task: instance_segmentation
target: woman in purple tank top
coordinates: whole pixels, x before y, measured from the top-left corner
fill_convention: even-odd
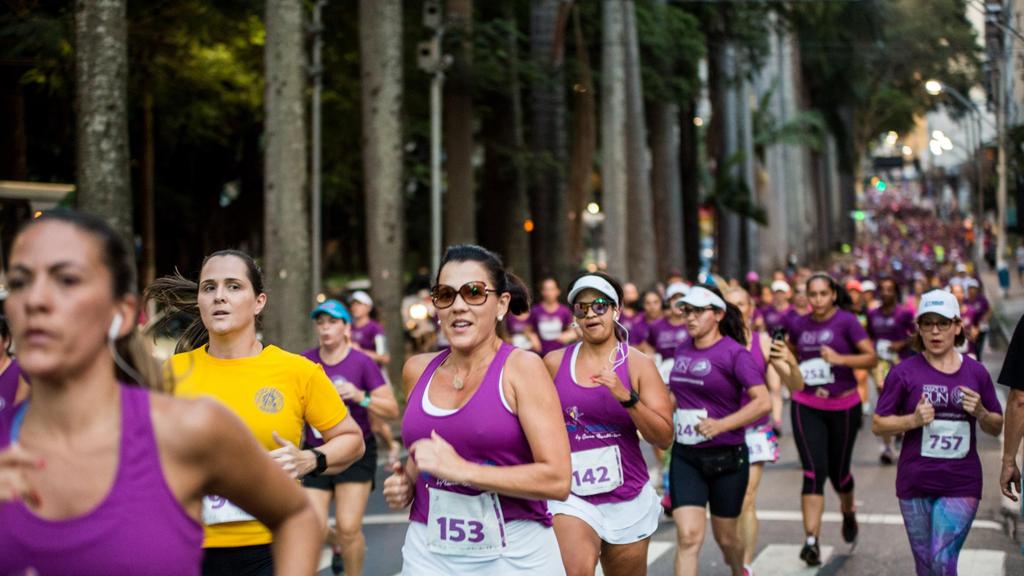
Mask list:
[[[160,371],[147,352],[135,325],[139,310],[133,256],[118,235],[96,216],[53,210],[30,222],[15,238],[10,259],[10,294],[6,304],[22,370],[32,381],[31,397],[12,412],[0,412],[0,574],[153,575],[197,575],[201,568],[203,531],[199,519],[202,498],[212,491],[230,498],[274,530],[278,573],[310,574],[315,570],[318,551],[316,516],[303,492],[262,451],[239,420],[211,400],[184,401],[123,382],[130,378],[153,388],[160,387]]]
[[[5,316],[0,312],[0,415],[13,410],[15,406],[25,399],[29,392],[27,383],[21,376],[21,371],[17,362],[10,355],[11,336],[9,326]]]
[[[662,514],[658,496],[651,485],[637,434],[666,450],[672,443],[672,401],[652,359],[629,347],[627,330],[619,322],[623,289],[610,276],[598,272],[581,275],[571,284],[568,298],[582,336],[581,342],[548,354],[544,360],[556,383],[572,454],[572,488],[568,500],[548,502],[567,574],[593,574],[600,559],[605,574],[629,576],[647,574],[647,546]]]
[[[498,256],[478,246],[458,245],[446,250],[431,296],[443,331],[451,344],[450,350],[412,357],[403,368],[403,383],[409,395],[401,434],[411,457],[385,481],[384,495],[393,509],[412,505],[403,554],[403,575],[465,574],[565,574],[545,501],[566,499],[570,483],[569,448],[553,383],[540,357],[501,342],[496,329],[508,313],[521,313],[529,307],[525,288],[515,276],[506,273]]]
[[[746,345],[773,398],[780,392],[783,383],[792,391],[803,389],[803,381],[797,376],[798,370],[795,357],[786,345],[784,337],[772,339],[765,331],[754,331],[754,303],[748,291],[738,286],[726,291],[725,300],[739,310],[744,322],[744,333]],[[757,547],[758,523],[756,516],[756,498],[765,463],[778,461],[779,456],[778,437],[773,427],[772,412],[763,416],[745,428],[745,440],[748,450],[750,465],[749,479],[739,520],[739,528],[743,545],[743,565],[752,572],[751,564]],[[751,397],[745,394],[742,398],[741,407],[749,404]]]

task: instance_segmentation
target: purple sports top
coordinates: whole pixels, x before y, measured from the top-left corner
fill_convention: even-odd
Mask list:
[[[648,470],[639,444],[639,437],[634,423],[628,412],[604,386],[582,386],[576,380],[574,366],[581,344],[577,343],[566,349],[554,380],[559,397],[569,439],[570,448],[573,453],[613,445],[618,446],[621,460],[623,484],[610,492],[579,497],[593,504],[628,501],[636,497],[649,480]],[[632,389],[627,360],[614,371],[628,390]]]
[[[341,361],[334,365],[324,363],[317,347],[303,352],[302,356],[322,366],[329,379],[334,382],[341,380],[347,381],[369,394],[374,390],[386,384],[384,377],[380,368],[366,353],[351,347],[349,352]],[[364,439],[368,439],[372,434],[369,419],[369,410],[356,402],[346,400],[345,403],[351,415],[362,431]],[[316,437],[310,427],[305,425],[305,442],[310,446],[318,446],[324,443],[322,439]]]
[[[350,328],[352,341],[356,343],[362,350],[377,353],[376,338],[385,334],[383,327],[373,319],[368,319],[364,326],[358,327],[353,323]]]
[[[663,318],[649,325],[647,341],[664,360],[673,357],[678,346],[683,343],[689,341],[689,335],[685,323],[678,325],[672,325],[667,318]]]
[[[410,394],[402,424],[402,441],[407,449],[418,440],[428,438],[434,430],[454,447],[459,456],[473,463],[498,466],[512,466],[534,463],[532,452],[518,418],[505,407],[501,389],[501,375],[507,359],[516,348],[506,343],[502,343],[477,390],[465,404],[453,413],[441,416],[428,414],[423,407],[424,396],[436,370],[450,354],[450,350],[442,351],[429,363]],[[410,518],[414,522],[427,523],[429,508],[429,487],[468,495],[476,495],[483,492],[473,487],[455,485],[422,472],[416,482]],[[504,520],[532,520],[547,526],[551,526],[551,517],[545,501],[498,495]]]
[[[530,321],[541,342],[541,356],[564,346],[558,339],[565,330],[570,326],[573,321],[572,311],[566,306],[559,303],[553,312],[548,312],[541,303],[533,305],[530,314]]]
[[[201,566],[203,527],[188,515],[172,492],[165,479],[151,420],[149,393],[141,388],[121,385],[121,434],[118,467],[110,492],[94,509],[80,516],[64,520],[48,520],[35,515],[20,502],[0,504],[0,574],[23,574],[30,567],[41,575],[72,574],[79,576],[130,574],[156,576],[199,575]],[[0,419],[0,449],[8,446],[11,440],[12,417],[4,414]]]
[[[0,414],[12,411],[15,401],[19,382],[19,378],[21,374],[20,368],[16,360],[12,359],[10,363],[0,376]]]
[[[647,340],[649,328],[648,324],[643,314],[638,312],[634,312],[628,316],[624,311],[620,316],[619,323],[628,330],[628,344],[631,346],[637,346]]]
[[[760,332],[752,332],[751,337],[752,341],[751,344],[750,353],[757,369],[762,376],[762,381],[765,381],[767,370],[767,364],[761,344]],[[769,424],[771,412],[765,415],[747,426],[747,428],[758,428]],[[743,394],[741,401],[741,408],[750,403],[750,398],[749,394]]]
[[[798,363],[821,357],[821,346],[827,345],[841,355],[858,354],[857,343],[869,338],[857,315],[839,308],[829,319],[822,322],[814,319],[812,315],[791,318],[789,325],[789,338],[796,348],[796,354]],[[830,367],[834,378],[834,383],[817,386],[808,386],[792,395],[793,400],[806,406],[824,410],[847,410],[859,403],[860,399],[856,392],[856,381],[852,368],[834,365]],[[816,389],[821,389],[829,395],[825,398],[816,395]]]

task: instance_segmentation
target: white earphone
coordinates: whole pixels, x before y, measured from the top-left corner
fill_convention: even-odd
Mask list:
[[[120,330],[123,324],[123,317],[120,313],[116,313],[112,321],[108,331],[107,338],[109,342],[113,342],[117,340],[120,334]]]

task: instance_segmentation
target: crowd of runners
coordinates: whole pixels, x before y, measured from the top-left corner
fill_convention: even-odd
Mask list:
[[[333,551],[333,572],[362,575],[367,551],[402,555],[403,574],[587,574],[646,574],[648,544],[664,513],[676,527],[675,573],[697,574],[709,513],[712,536],[734,576],[750,575],[759,535],[755,504],[764,467],[779,460],[779,435],[792,434],[803,472],[799,497],[805,536],[799,556],[808,566],[820,565],[826,485],[840,497],[841,539],[852,544],[859,536],[852,451],[866,416],[879,443],[879,464],[898,466],[895,488],[918,574],[952,574],[982,495],[982,470],[976,447],[978,433],[999,435],[1003,418],[991,377],[979,362],[992,313],[972,262],[962,220],[881,198],[857,244],[818,271],[800,266],[733,279],[675,274],[655,286],[639,286],[599,271],[583,271],[562,287],[554,277],[538,282],[537,300],[495,253],[471,244],[448,247],[428,295],[439,349],[410,357],[398,383],[384,377],[391,356],[369,292],[359,291],[311,307],[308,324],[318,343],[310,350],[287,351],[257,338],[266,301],[261,271],[249,254],[231,249],[210,254],[194,280],[177,275],[159,279],[140,295],[128,248],[101,220],[74,212],[48,211],[20,230],[8,257],[10,290],[0,334],[0,574],[312,574],[325,542]],[[361,534],[369,494],[379,488],[390,507],[409,510],[409,527],[401,550],[381,550]],[[158,366],[136,320],[151,301],[165,320],[186,318],[173,358]],[[378,458],[390,467],[382,487],[375,484]]]

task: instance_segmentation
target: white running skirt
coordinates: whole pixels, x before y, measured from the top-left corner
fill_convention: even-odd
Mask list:
[[[650,483],[646,483],[643,489],[633,500],[595,505],[573,494],[565,501],[548,501],[548,508],[553,515],[562,514],[579,518],[588,524],[598,534],[602,541],[615,545],[634,543],[648,538],[657,530],[662,509],[659,497]]]
[[[507,547],[499,556],[486,558],[435,554],[428,549],[428,530],[425,524],[418,522],[410,522],[403,548],[403,576],[510,575],[516,574],[546,576],[566,576],[554,530],[535,521],[515,520],[505,523]]]

